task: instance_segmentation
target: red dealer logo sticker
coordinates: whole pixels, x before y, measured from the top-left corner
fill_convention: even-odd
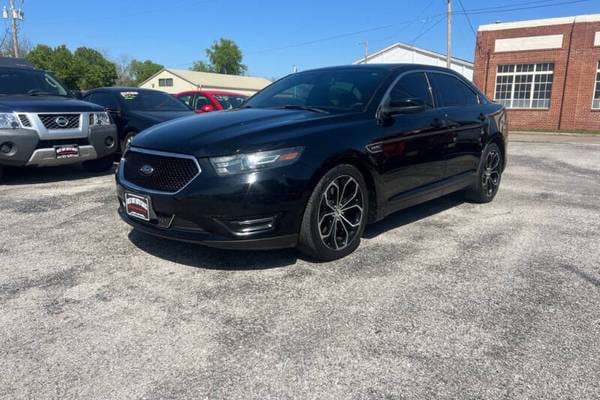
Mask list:
[[[125,194],[126,211],[128,215],[143,220],[148,221],[150,220],[149,205],[149,201],[147,197],[140,196],[129,194]]]

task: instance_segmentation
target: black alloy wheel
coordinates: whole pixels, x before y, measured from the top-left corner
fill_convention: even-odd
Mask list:
[[[353,166],[344,164],[334,168],[324,175],[315,188],[306,208],[302,224],[299,241],[299,247],[303,252],[316,259],[323,261],[329,261],[341,258],[351,253],[359,246],[361,237],[365,229],[368,212],[368,199],[367,186],[361,173]]]
[[[503,167],[503,160],[501,151],[496,143],[489,143],[484,150],[480,163],[479,169],[475,183],[467,191],[467,198],[473,202],[482,203],[486,203],[492,201],[496,195],[499,189]]]

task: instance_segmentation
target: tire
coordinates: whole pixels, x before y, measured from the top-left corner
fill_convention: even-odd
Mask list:
[[[475,182],[470,188],[466,190],[466,197],[469,201],[477,203],[487,203],[492,201],[497,194],[501,180],[503,160],[502,152],[496,143],[489,143],[483,151]]]
[[[128,147],[130,142],[137,133],[138,132],[135,132],[131,131],[127,133],[122,141],[121,140],[120,147],[121,153],[124,153],[127,148]]]
[[[359,245],[367,222],[368,210],[368,197],[367,186],[361,172],[353,166],[346,164],[335,167],[326,173],[317,184],[306,206],[301,226],[298,245],[299,250],[310,257],[320,261],[330,261],[342,258],[354,252]]]
[[[93,160],[83,162],[82,164],[85,170],[89,172],[97,173],[109,171],[113,166],[114,162],[114,158],[111,154],[111,156]]]

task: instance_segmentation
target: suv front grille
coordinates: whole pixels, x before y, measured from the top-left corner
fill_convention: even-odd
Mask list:
[[[80,121],[80,114],[38,114],[38,116],[46,128],[55,130],[64,129],[74,129],[79,127]]]
[[[153,154],[137,151],[133,149],[127,151],[124,157],[124,178],[128,181],[140,187],[155,191],[174,193],[182,189],[197,176],[200,172],[199,168],[195,160],[184,156],[172,155]],[[146,173],[141,172],[143,167],[150,167]],[[151,170],[151,174],[147,172]]]

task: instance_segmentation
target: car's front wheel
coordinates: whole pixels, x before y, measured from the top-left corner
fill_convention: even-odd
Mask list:
[[[475,183],[466,191],[468,200],[478,203],[487,203],[492,201],[496,195],[498,191],[501,179],[503,163],[502,153],[496,143],[489,143],[484,150],[480,163]]]
[[[309,256],[322,261],[329,261],[341,258],[351,253],[358,247],[367,222],[368,208],[368,196],[366,183],[360,171],[351,165],[343,164],[332,169],[324,175],[316,186],[308,202],[303,219],[299,239],[299,249]]]

